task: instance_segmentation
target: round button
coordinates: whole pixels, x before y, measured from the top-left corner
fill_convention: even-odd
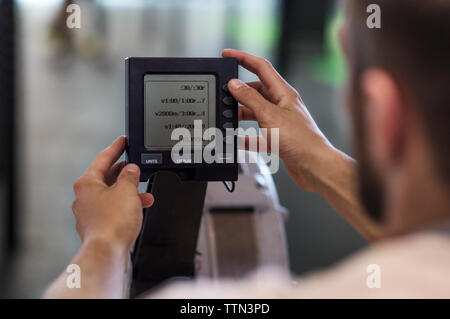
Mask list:
[[[227,122],[223,124],[223,127],[224,129],[233,128],[233,123],[231,122]]]
[[[231,96],[227,96],[225,97],[224,97],[222,101],[223,101],[224,104],[228,106],[232,106],[232,105],[234,101],[234,100]]]
[[[233,111],[230,109],[225,110],[223,113],[222,113],[224,117],[228,119],[232,119],[233,115]]]

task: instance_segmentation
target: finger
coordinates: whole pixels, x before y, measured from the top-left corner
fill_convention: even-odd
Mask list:
[[[236,58],[241,66],[253,73],[257,75],[261,80],[264,85],[266,85],[269,91],[272,92],[275,98],[279,99],[285,94],[288,89],[287,83],[284,80],[273,67],[270,62],[263,58],[255,56],[245,52],[237,50],[230,49],[226,49],[222,51],[222,57],[231,57]]]
[[[278,101],[278,100],[274,98],[274,97],[267,89],[261,81],[257,81],[253,82],[246,82],[247,85],[255,89],[260,93],[268,100],[271,102],[276,104]]]
[[[115,140],[112,144],[101,152],[99,154],[88,169],[88,173],[96,175],[98,178],[105,179],[105,175],[108,173],[112,166],[118,159],[122,154],[125,148],[126,140],[125,136],[121,136]]]
[[[238,136],[237,143],[237,145],[238,149],[253,152],[258,152],[269,153],[271,152],[270,147],[270,145],[267,145],[266,140],[263,136]]]
[[[233,79],[228,82],[228,87],[230,92],[236,100],[245,106],[252,110],[256,118],[258,118],[260,114],[269,108],[273,105],[268,101],[256,90],[252,88],[243,82],[237,79]]]
[[[148,193],[140,193],[139,196],[141,200],[142,206],[143,208],[147,208],[152,206],[154,202],[154,198],[152,194]]]
[[[238,117],[239,121],[256,121],[256,118],[253,111],[249,108],[245,106],[242,106],[238,108]]]
[[[263,85],[261,81],[255,81],[253,82],[246,82],[247,85],[255,89],[262,94]]]
[[[105,179],[105,183],[109,186],[113,185],[116,181],[118,176],[127,163],[126,161],[122,161],[113,165],[109,172],[106,174]]]
[[[123,168],[117,179],[117,186],[120,187],[128,188],[133,191],[137,193],[137,187],[139,183],[140,171],[139,167],[137,165],[133,164],[129,164]]]

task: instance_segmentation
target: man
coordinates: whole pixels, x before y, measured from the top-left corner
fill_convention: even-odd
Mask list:
[[[298,93],[263,59],[235,50],[223,50],[223,57],[235,57],[243,67],[256,74],[261,81],[246,84],[236,79],[229,82],[229,91],[243,105],[240,109],[240,120],[256,120],[262,128],[280,128],[280,154],[290,175],[302,188],[319,194],[340,214],[374,245],[356,256],[332,269],[304,278],[294,285],[288,276],[275,271],[263,272],[240,282],[177,284],[164,288],[149,297],[246,297],[250,298],[269,297],[299,298],[304,297],[355,297],[359,298],[382,297],[450,297],[450,151],[448,140],[450,133],[450,91],[447,87],[450,82],[450,48],[443,43],[450,38],[450,2],[439,0],[419,1],[397,0],[378,0],[382,13],[382,29],[368,29],[366,8],[373,1],[353,0],[348,2],[347,22],[340,35],[350,70],[350,80],[348,89],[349,109],[353,122],[358,163],[332,146],[313,121]],[[124,150],[125,140],[122,136],[99,155],[90,168],[74,185],[76,197],[73,207],[82,244],[80,251],[72,262],[81,266],[83,283],[81,289],[67,289],[66,274],[62,274],[46,292],[46,297],[121,297],[123,278],[130,248],[139,232],[142,220],[141,208],[152,205],[153,199],[150,194],[138,194],[139,169],[134,165],[114,164]]]

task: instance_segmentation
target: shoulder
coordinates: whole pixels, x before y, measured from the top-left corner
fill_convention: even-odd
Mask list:
[[[420,233],[414,235],[388,240],[367,249],[327,271],[319,272],[305,278],[298,296],[313,297],[350,298],[433,298],[450,297],[450,248],[450,236],[437,233]]]

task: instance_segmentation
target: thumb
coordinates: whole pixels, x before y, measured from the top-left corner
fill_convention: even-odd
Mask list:
[[[228,84],[229,91],[238,102],[252,110],[256,117],[266,110],[271,106],[271,103],[264,98],[257,90],[249,86],[245,83],[237,79],[232,79]]]
[[[127,164],[122,170],[117,179],[117,184],[120,185],[126,185],[131,186],[134,188],[138,187],[140,175],[140,170],[138,166],[134,164]]]

